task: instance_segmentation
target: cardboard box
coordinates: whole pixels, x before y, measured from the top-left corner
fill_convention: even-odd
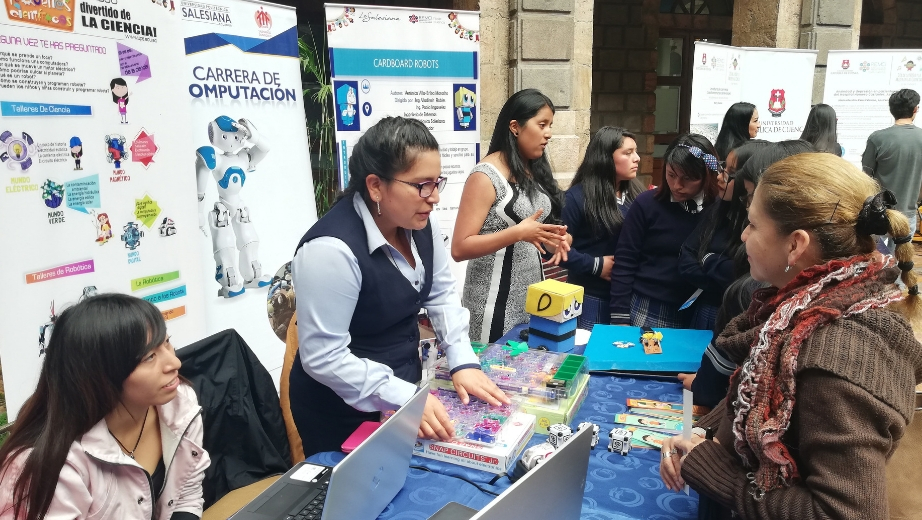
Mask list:
[[[494,445],[490,446],[457,440],[442,442],[418,439],[415,445],[413,454],[424,457],[499,474],[507,472],[531,438],[535,430],[535,417],[529,414],[518,412],[509,418],[500,433],[500,437]]]
[[[547,434],[549,425],[560,423],[570,424],[588,394],[588,387],[589,375],[585,373],[577,383],[576,391],[569,398],[560,400],[557,404],[550,406],[535,402],[522,402],[520,410],[536,416],[536,423],[535,432],[539,434]]]

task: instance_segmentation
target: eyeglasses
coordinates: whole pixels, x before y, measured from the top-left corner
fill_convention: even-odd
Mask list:
[[[444,190],[448,180],[446,176],[441,176],[434,181],[428,181],[421,183],[413,183],[396,179],[390,179],[416,188],[417,188],[419,192],[420,197],[425,198],[429,197],[437,188],[439,192]]]

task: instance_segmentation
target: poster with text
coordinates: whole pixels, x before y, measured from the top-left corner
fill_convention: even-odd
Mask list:
[[[691,131],[702,134],[715,141],[726,112],[735,102],[748,102],[754,104],[758,112],[761,128],[757,138],[774,141],[799,138],[812,104],[812,92],[817,51],[813,50],[735,47],[696,41],[692,91]]]
[[[182,75],[184,108],[191,111],[191,140],[194,150],[187,158],[187,165],[198,184],[190,194],[198,199],[200,229],[196,230],[205,281],[205,299],[208,333],[235,328],[267,369],[278,375],[284,355],[284,341],[275,332],[280,327],[286,327],[293,311],[290,278],[281,267],[290,261],[300,238],[317,219],[303,103],[295,9],[288,7],[248,0],[201,1],[177,0],[185,36],[185,61]]]
[[[889,110],[889,98],[896,91],[906,88],[922,93],[922,50],[845,50],[829,52],[824,91],[824,102],[834,108],[838,119],[837,128],[838,140],[845,150],[844,158],[861,168],[861,158],[870,134],[877,130],[888,128],[894,124],[894,119]]]
[[[340,186],[348,185],[348,158],[354,145],[365,130],[387,115],[419,119],[427,126],[440,145],[442,174],[449,178],[435,211],[447,248],[450,244],[464,183],[471,170],[480,159],[479,80],[479,12],[383,7],[352,6],[325,4],[327,34],[335,102],[336,134],[340,152]],[[466,263],[452,263],[452,273],[462,282]]]
[[[188,159],[193,152],[185,107],[176,109],[184,91],[178,81],[183,53],[179,16],[171,2],[105,3],[93,0],[73,2],[9,2],[0,18],[0,213],[0,236],[7,250],[0,271],[3,305],[0,314],[0,357],[10,418],[14,420],[24,400],[32,393],[58,317],[69,306],[100,292],[120,292],[146,299],[161,309],[177,348],[202,338],[205,331],[193,168]]]

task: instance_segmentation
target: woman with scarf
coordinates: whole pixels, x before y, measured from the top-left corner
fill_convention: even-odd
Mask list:
[[[828,153],[799,154],[774,164],[762,177],[749,210],[750,223],[743,233],[753,278],[772,286],[755,292],[750,309],[730,322],[716,342],[740,367],[731,378],[727,399],[698,423],[714,429],[686,440],[675,437],[664,442],[660,474],[669,488],[678,490],[686,483],[720,506],[699,512],[699,518],[790,519],[832,518],[849,519],[888,518],[886,466],[914,412],[914,387],[922,378],[922,346],[915,340],[910,323],[920,323],[920,299],[913,268],[908,221],[892,208],[896,197],[845,161]],[[873,234],[894,236],[896,258],[876,254]],[[905,297],[895,283],[898,275],[910,289]]]

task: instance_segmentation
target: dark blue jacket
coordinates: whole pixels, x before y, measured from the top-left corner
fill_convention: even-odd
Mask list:
[[[592,216],[585,213],[585,196],[582,184],[575,184],[567,190],[562,215],[562,219],[573,239],[567,261],[560,264],[568,270],[568,282],[584,287],[586,294],[607,302],[610,294],[610,282],[599,277],[602,270],[604,256],[614,256],[621,227],[619,225],[613,232],[603,231],[599,233],[594,232],[591,221]],[[617,204],[622,215],[626,215],[632,201],[626,201],[625,204]]]
[[[682,245],[678,266],[681,277],[704,291],[697,299],[699,303],[717,307],[721,305],[724,291],[736,278],[734,260],[729,256],[727,251],[730,241],[730,223],[727,217],[730,207],[730,202],[721,200],[703,211],[701,220],[695,230]],[[700,246],[708,219],[715,211],[718,225],[715,230],[703,262],[698,259]]]
[[[679,272],[678,263],[681,246],[692,233],[699,222],[701,213],[691,214],[678,203],[654,199],[656,192],[652,190],[640,194],[634,202],[623,223],[617,246],[611,280],[611,296],[610,307],[613,324],[629,324],[631,295],[635,293],[660,301],[681,305],[697,288],[683,278]]]

